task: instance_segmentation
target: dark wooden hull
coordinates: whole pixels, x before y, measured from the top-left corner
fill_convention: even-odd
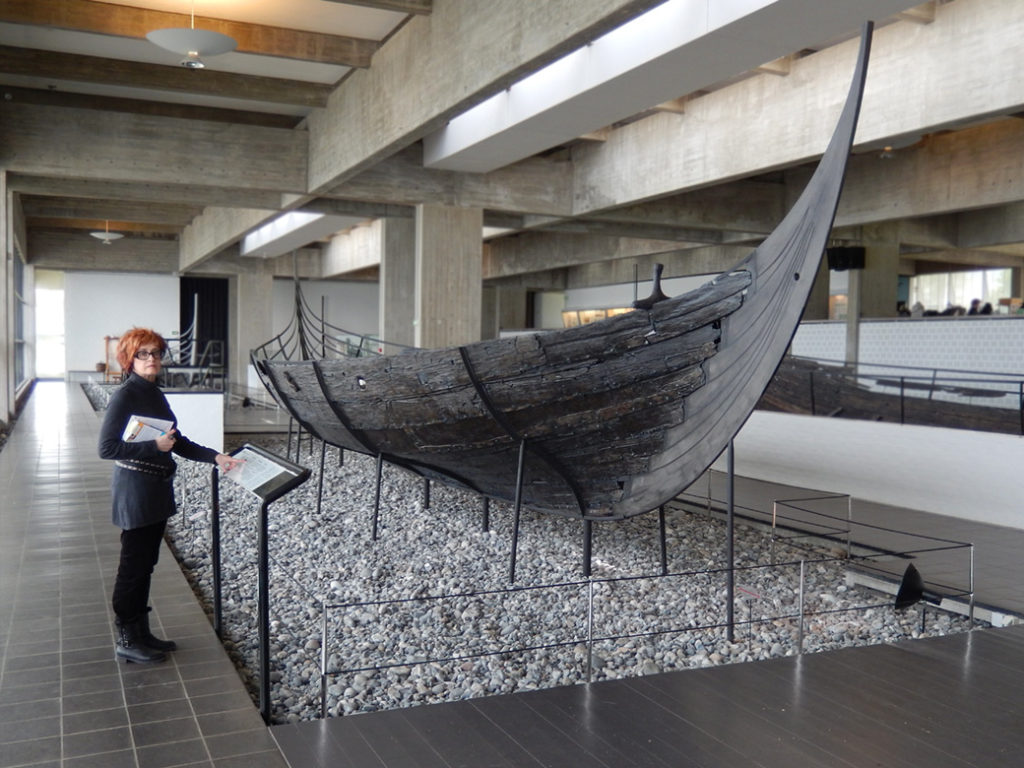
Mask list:
[[[870,26],[863,36],[858,67],[834,136],[806,190],[776,230],[734,270],[685,295],[594,324],[561,331],[481,342],[458,348],[412,351],[388,357],[258,362],[273,394],[307,430],[329,443],[384,458],[421,474],[511,502],[520,487],[522,504],[538,510],[595,519],[616,519],[652,511],[693,482],[716,458],[748,418],[786,351],[800,318],[830,232],[859,110],[870,39]]]
[[[1011,381],[998,389],[975,389],[967,381],[954,384],[915,378],[902,382],[897,378],[858,373],[856,366],[821,365],[812,360],[786,357],[783,361],[758,404],[757,409],[786,413],[993,432],[1005,434],[1024,435],[1024,413],[1019,392]],[[904,394],[879,392],[865,384],[885,384],[895,391],[904,386]],[[972,398],[991,401],[985,405],[969,402]],[[950,396],[964,398],[959,401],[945,399]]]

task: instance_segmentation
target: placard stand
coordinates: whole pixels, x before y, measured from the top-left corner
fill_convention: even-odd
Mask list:
[[[270,504],[306,481],[311,474],[310,470],[257,446],[247,443],[229,455],[241,459],[245,462],[224,475],[260,499],[258,538],[258,620],[259,644],[260,711],[265,723],[270,725],[269,618],[269,573],[268,508]],[[220,638],[222,629],[219,497],[219,474],[215,467],[212,474],[212,489],[213,509],[211,525],[213,542],[211,550],[214,598],[214,630]]]

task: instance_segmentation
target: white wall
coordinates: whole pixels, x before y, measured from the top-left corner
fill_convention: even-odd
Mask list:
[[[379,293],[378,283],[358,281],[312,281],[302,280],[301,285],[306,303],[315,315],[319,316],[321,311],[321,297],[326,297],[326,319],[328,323],[356,334],[376,336],[378,332],[378,315]],[[294,302],[294,282],[290,279],[275,279],[273,283],[273,333],[278,334],[286,328],[293,314]]]
[[[861,321],[859,359],[862,363],[996,373],[1024,374],[1024,316],[982,316],[911,318]],[[791,349],[795,355],[831,360],[845,360],[846,327],[844,322],[809,322],[800,324]]]
[[[95,364],[104,360],[104,336],[119,336],[134,326],[151,328],[166,337],[177,335],[179,322],[179,280],[177,276],[124,273],[69,272],[64,277],[66,371],[95,370]]]
[[[641,300],[647,298],[652,290],[653,280],[638,281],[635,291],[633,284],[618,284],[569,289],[565,293],[565,309],[593,309],[627,307],[631,305],[635,297]],[[661,283],[662,291],[667,295],[673,297],[686,293],[697,288],[715,278],[718,274],[707,274],[663,279]]]
[[[1019,473],[1024,465],[1024,437],[991,433],[853,420],[825,418],[755,411],[734,440],[735,472],[741,476],[833,493],[844,493],[865,500],[993,524],[1024,529],[1024,504]],[[725,462],[721,457],[714,467],[725,472]]]

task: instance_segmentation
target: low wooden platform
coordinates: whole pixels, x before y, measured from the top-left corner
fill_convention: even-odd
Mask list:
[[[1020,766],[1024,744],[1024,625],[1001,629],[981,629],[960,635],[635,678],[272,727],[270,731],[292,768],[424,768],[487,767],[617,768],[704,767],[823,768],[883,766],[887,768],[990,768]]]

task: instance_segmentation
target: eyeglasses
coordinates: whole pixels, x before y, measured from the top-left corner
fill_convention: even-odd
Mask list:
[[[140,349],[134,355],[135,359],[142,360],[147,360],[151,358],[159,361],[162,357],[162,351],[158,350],[150,350]]]

